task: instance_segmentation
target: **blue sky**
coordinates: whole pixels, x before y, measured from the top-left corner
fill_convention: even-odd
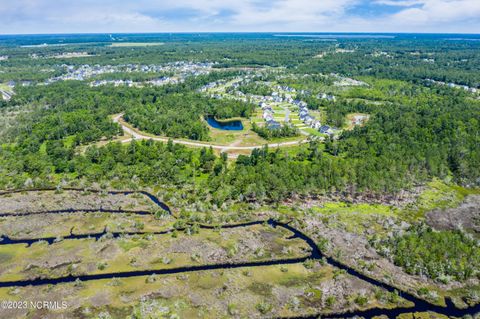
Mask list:
[[[251,32],[255,31],[288,32],[433,32],[480,33],[480,0],[292,0],[0,0],[0,34],[44,33],[163,32]]]

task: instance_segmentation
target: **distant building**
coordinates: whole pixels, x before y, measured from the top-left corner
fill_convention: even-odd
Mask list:
[[[353,120],[353,124],[357,125],[361,125],[362,124],[367,120],[368,116],[364,115],[358,115],[354,116]]]
[[[308,125],[311,125],[314,120],[314,118],[312,116],[308,115],[305,118],[304,123]]]
[[[280,123],[272,119],[272,120],[267,121],[266,126],[267,128],[271,130],[280,129],[281,127]]]
[[[326,125],[324,125],[320,127],[319,132],[323,134],[329,134],[330,130],[331,130],[330,126]]]

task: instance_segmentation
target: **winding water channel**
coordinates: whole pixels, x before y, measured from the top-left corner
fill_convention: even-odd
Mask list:
[[[330,265],[346,271],[350,275],[391,292],[398,291],[402,298],[413,303],[414,307],[402,307],[391,309],[374,308],[369,310],[321,315],[325,318],[341,318],[359,316],[370,318],[376,316],[385,315],[390,318],[406,313],[431,311],[448,316],[459,317],[480,313],[480,304],[464,309],[457,308],[450,299],[446,299],[446,307],[431,304],[407,292],[402,291],[391,285],[369,277],[344,264],[339,262],[333,258],[323,255],[313,239],[289,224],[270,219],[265,221],[255,221],[237,224],[213,226],[207,225],[198,225],[202,229],[223,229],[249,227],[266,223],[274,227],[281,227],[293,233],[289,239],[298,238],[304,241],[311,249],[310,255],[303,257],[297,258],[250,262],[213,264],[163,269],[121,272],[75,276],[71,275],[65,277],[51,278],[39,278],[31,280],[8,281],[0,282],[0,287],[36,286],[74,282],[78,280],[84,281],[141,276],[184,273],[209,270],[228,269],[247,267],[257,267],[275,265],[284,265],[302,263],[309,259],[324,259]],[[148,234],[159,235],[170,233],[173,229],[159,232],[117,232],[109,233],[105,230],[99,233],[75,234],[71,231],[69,235],[61,238],[64,240],[91,238],[97,240],[108,234],[114,238],[131,235],[144,235]],[[141,211],[113,210],[70,210],[61,210],[37,212],[26,212],[11,214],[0,213],[0,217],[11,216],[23,216],[35,214],[62,213],[88,212],[90,211],[110,213],[117,213],[152,214],[151,212]],[[58,239],[55,237],[15,239],[3,235],[0,239],[0,245],[23,244],[30,245],[39,241],[45,241],[49,244],[53,244]],[[171,214],[171,209],[154,195],[144,191],[110,191],[109,194],[127,194],[140,193],[146,196],[162,209]],[[292,317],[287,319],[316,319],[321,314]],[[38,189],[28,191],[48,191],[53,189]],[[70,188],[65,190],[84,191],[78,189]],[[9,192],[2,192],[1,195]]]

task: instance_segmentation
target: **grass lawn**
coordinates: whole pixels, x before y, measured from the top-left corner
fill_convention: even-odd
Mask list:
[[[313,128],[307,127],[302,129],[312,135],[317,136],[324,136],[326,135],[319,132],[319,131]]]
[[[279,106],[273,106],[272,109],[274,112],[285,112],[285,109]]]
[[[0,83],[0,90],[8,92],[11,92],[9,93],[13,92],[13,90],[10,86],[6,85],[8,84]]]
[[[251,130],[252,125],[250,121],[245,119],[241,119],[244,129],[240,131],[232,131],[217,129],[209,126],[211,142],[215,144],[226,145],[234,144],[236,146],[245,146],[260,145],[268,143],[267,141]],[[256,123],[261,123],[264,121],[262,120]]]

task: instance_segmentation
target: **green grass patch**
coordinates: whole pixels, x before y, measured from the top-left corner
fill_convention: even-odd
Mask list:
[[[345,230],[348,232],[362,234],[368,229],[373,229],[378,234],[383,234],[385,231],[378,219],[388,218],[386,217],[394,218],[398,217],[399,210],[393,207],[379,204],[352,204],[340,202],[332,202],[330,203],[326,203],[321,207],[315,207],[311,208],[311,213],[324,215],[322,221],[332,227]]]
[[[6,252],[0,252],[0,264],[3,263],[10,261],[14,256],[13,254]]]
[[[376,204],[352,204],[340,202],[329,202],[331,203],[326,203],[321,207],[314,207],[315,212],[326,214],[345,214],[354,213],[367,214],[388,215],[392,215],[395,213],[395,209],[393,207],[384,205]]]
[[[138,238],[130,238],[128,239],[121,239],[118,243],[119,246],[126,252],[127,252],[132,249],[137,247],[146,248],[148,244],[148,242],[142,239]]]
[[[309,127],[305,128],[303,130],[308,133],[315,136],[322,136],[326,135],[321,133],[317,130]]]
[[[414,204],[408,206],[407,210],[416,212],[418,217],[422,217],[425,213],[434,209],[441,209],[457,207],[462,202],[467,195],[480,194],[480,189],[469,189],[459,186],[451,184],[447,184],[437,179],[435,179],[427,184],[427,188],[420,194]]]

